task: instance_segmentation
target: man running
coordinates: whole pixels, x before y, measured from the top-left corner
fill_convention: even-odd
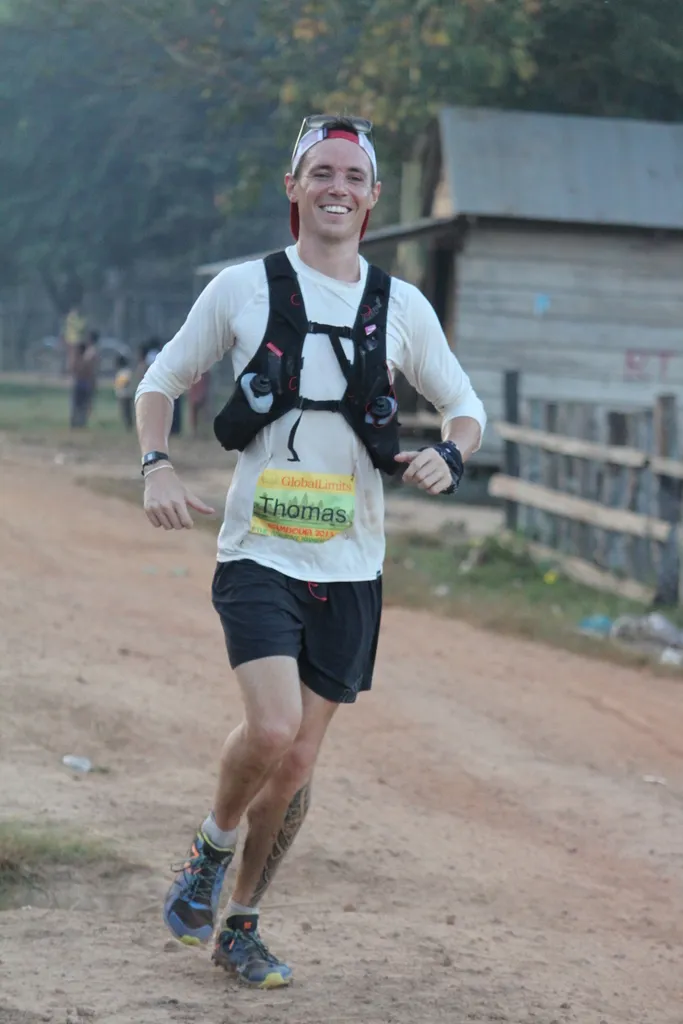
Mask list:
[[[136,410],[145,482],[144,508],[152,525],[169,530],[193,527],[190,509],[205,515],[213,511],[185,487],[172,466],[167,448],[174,400],[229,350],[238,382],[230,400],[215,421],[215,433],[225,448],[240,453],[226,502],[211,593],[244,704],[244,719],[227,739],[221,754],[215,800],[170,888],[163,911],[166,924],[181,941],[194,944],[215,938],[213,959],[248,984],[262,989],[288,985],[293,971],[269,951],[259,933],[259,903],[300,828],[309,807],[312,774],[327,727],[340,704],[350,704],[371,686],[380,622],[385,544],[382,471],[405,469],[403,481],[431,494],[452,493],[460,482],[464,463],[479,447],[486,420],[482,404],[450,348],[432,306],[417,288],[367,265],[358,247],[381,190],[369,121],[318,115],[305,118],[285,180],[295,244],[278,254],[226,268],[202,292],[177,335],[162,350],[138,387]],[[396,369],[443,414],[443,441],[419,451],[399,452],[396,402],[390,377]],[[223,924],[216,929],[222,883],[235,853],[239,826],[246,815],[247,829],[243,854]]]

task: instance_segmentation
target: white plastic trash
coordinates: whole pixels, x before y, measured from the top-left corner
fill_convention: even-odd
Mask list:
[[[93,766],[91,761],[86,757],[71,755],[65,755],[62,759],[63,764],[75,771],[83,773],[87,773],[91,771]]]

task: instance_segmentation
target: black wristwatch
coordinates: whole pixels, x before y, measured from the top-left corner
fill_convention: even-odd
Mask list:
[[[161,461],[170,461],[168,454],[157,450],[143,454],[141,461],[141,475],[144,475],[144,469]]]

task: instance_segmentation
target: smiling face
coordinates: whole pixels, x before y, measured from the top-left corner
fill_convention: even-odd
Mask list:
[[[331,138],[314,145],[303,157],[295,178],[291,173],[286,175],[285,181],[288,198],[298,205],[300,232],[333,241],[358,238],[367,215],[377,202],[381,188],[380,182],[374,182],[373,168],[369,157],[359,145],[346,139]]]

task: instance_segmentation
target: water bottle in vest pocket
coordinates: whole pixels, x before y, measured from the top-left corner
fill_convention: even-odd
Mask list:
[[[258,352],[237,380],[233,394],[224,407],[214,419],[214,434],[225,449],[243,451],[260,430],[283,414],[277,399],[282,395],[281,372],[281,351],[271,344],[265,348],[265,352]]]

